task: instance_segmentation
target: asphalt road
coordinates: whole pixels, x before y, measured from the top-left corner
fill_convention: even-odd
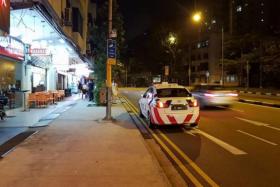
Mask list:
[[[164,141],[170,141],[168,145],[181,160],[189,170],[200,182],[204,186],[214,186],[209,181],[210,179],[220,186],[254,186],[280,186],[280,176],[279,178],[280,163],[279,159],[280,153],[280,109],[244,103],[236,102],[230,109],[220,108],[214,108],[206,109],[201,111],[201,117],[198,129],[191,130],[179,127],[172,128],[166,127],[155,130],[156,133],[161,134],[166,137]],[[121,94],[125,96],[138,108],[138,100],[143,91],[131,90],[122,90]]]

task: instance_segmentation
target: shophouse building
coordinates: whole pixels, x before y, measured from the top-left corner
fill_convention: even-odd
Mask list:
[[[27,92],[33,92],[55,90],[72,89],[74,92],[78,81],[81,76],[88,76],[90,60],[86,57],[88,14],[88,10],[89,0],[63,0],[59,1],[55,0],[10,0],[11,11],[10,12],[10,32],[8,36],[1,36],[0,41],[0,79],[1,77],[0,86],[1,90],[7,90],[11,87],[15,87],[19,91],[27,90]],[[19,103],[22,101],[22,92],[16,93]]]

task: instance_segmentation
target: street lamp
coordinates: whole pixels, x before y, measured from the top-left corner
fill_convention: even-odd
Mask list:
[[[198,23],[200,23],[202,18],[202,16],[201,12],[195,12],[192,16],[192,18],[193,22]]]
[[[198,11],[194,13],[193,14],[191,17],[192,21],[197,24],[200,24],[202,20],[202,13],[199,11]],[[191,60],[192,62],[191,55],[191,43],[189,46],[189,59],[188,74],[188,78],[189,86],[191,86]]]
[[[168,39],[169,44],[173,45],[176,44],[177,39],[176,38],[172,33],[170,33]]]
[[[177,50],[176,46],[177,42],[177,35],[175,33],[171,33],[171,31],[166,39],[165,45],[167,48],[168,49],[167,53],[169,53],[171,55],[172,59],[170,62],[170,72],[169,76],[171,79],[172,80],[173,73],[172,75],[173,69],[173,65],[176,64],[176,56]]]

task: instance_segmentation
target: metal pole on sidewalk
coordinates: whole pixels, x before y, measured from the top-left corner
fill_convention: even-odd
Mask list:
[[[112,120],[111,111],[111,101],[112,91],[111,74],[111,65],[107,56],[106,69],[106,88],[107,92],[106,96],[107,100],[106,112],[106,116],[105,116],[104,120]],[[112,26],[112,12],[113,0],[109,0],[108,15],[108,38],[111,38]]]
[[[221,41],[222,39],[221,43],[222,42],[221,46],[222,44],[221,51],[222,54],[221,55],[221,59],[222,63],[221,61],[222,68],[221,66],[222,69],[221,72],[222,70],[221,75],[221,83],[223,87],[224,85],[224,29],[222,25],[222,31],[221,29],[222,35]]]

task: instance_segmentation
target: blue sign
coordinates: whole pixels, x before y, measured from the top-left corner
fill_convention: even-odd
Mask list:
[[[116,40],[110,39],[108,39],[107,42],[107,56],[108,58],[112,58],[115,59],[116,57]]]

